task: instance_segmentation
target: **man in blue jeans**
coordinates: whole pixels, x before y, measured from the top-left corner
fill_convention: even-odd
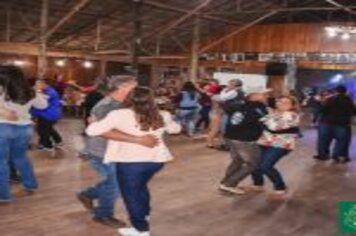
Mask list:
[[[114,228],[118,228],[124,226],[124,222],[118,219],[114,218],[114,211],[116,199],[119,195],[119,187],[117,182],[115,165],[103,161],[106,152],[107,140],[110,139],[123,142],[130,142],[150,147],[154,147],[157,143],[156,138],[150,135],[146,136],[138,137],[126,134],[117,130],[106,133],[101,137],[87,137],[85,151],[93,169],[98,173],[102,180],[95,185],[94,185],[79,193],[77,196],[80,202],[94,215],[93,220],[97,222]],[[123,107],[123,103],[132,90],[132,89],[138,86],[134,76],[127,75],[109,77],[105,80],[107,96],[96,105],[91,111],[91,120],[99,120],[105,118],[106,115],[112,111]]]
[[[321,109],[322,115],[318,131],[318,137],[317,148],[318,154],[313,158],[323,161],[328,160],[331,158],[337,163],[346,163],[350,161],[349,150],[351,144],[352,132],[351,128],[352,122],[352,118],[355,112],[355,106],[351,98],[347,94],[347,90],[345,86],[338,86],[335,90],[336,94],[326,100]],[[332,152],[330,152],[330,148],[332,141],[336,141]]]

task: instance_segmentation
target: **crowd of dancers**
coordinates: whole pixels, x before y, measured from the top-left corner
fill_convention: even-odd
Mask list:
[[[184,133],[189,139],[205,132],[206,138],[206,147],[230,152],[231,161],[218,187],[223,192],[239,195],[252,191],[264,191],[265,176],[273,183],[273,195],[283,199],[288,196],[288,187],[281,172],[276,168],[277,163],[295,149],[297,141],[301,136],[300,124],[302,120],[300,101],[289,93],[273,99],[270,89],[255,87],[244,89],[242,81],[238,79],[231,80],[226,86],[220,86],[217,80],[205,80],[200,83],[188,82],[184,83],[181,90],[169,90],[157,89],[155,93],[151,88],[139,86],[135,77],[131,74],[104,77],[93,86],[82,87],[73,82],[64,85],[87,95],[83,99],[85,128],[84,139],[85,145],[81,153],[101,178],[98,182],[78,192],[77,198],[92,216],[94,221],[117,229],[119,234],[125,236],[150,236],[150,216],[151,212],[149,182],[173,157],[164,141],[164,133],[173,134]],[[39,80],[31,87],[20,69],[12,66],[0,66],[0,142],[2,147],[0,153],[0,203],[11,203],[14,199],[11,193],[11,179],[19,180],[27,193],[32,194],[37,190],[38,186],[34,169],[27,155],[33,133],[36,129],[39,139],[37,149],[44,152],[52,153],[59,148],[63,148],[63,139],[54,126],[62,117],[63,86],[53,86],[46,80]],[[349,151],[352,135],[352,118],[355,112],[355,106],[345,87],[340,84],[332,93],[320,100],[318,118],[315,124],[318,128],[317,154],[315,158],[323,161],[332,159],[337,163],[346,163],[350,160]],[[115,203],[120,196],[125,203],[130,224],[115,217]],[[242,186],[241,182],[250,175],[254,183],[250,186]],[[332,152],[330,149],[333,139],[335,143]]]

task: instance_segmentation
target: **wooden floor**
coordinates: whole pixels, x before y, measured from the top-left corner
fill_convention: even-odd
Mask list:
[[[170,142],[177,159],[155,178],[152,184],[153,205],[152,224],[152,236],[309,236],[333,236],[339,235],[337,227],[337,203],[343,200],[356,200],[356,161],[346,166],[336,166],[329,163],[317,163],[310,158],[314,154],[315,130],[307,130],[296,151],[280,163],[279,167],[285,176],[291,190],[291,198],[285,202],[268,199],[265,194],[252,194],[240,197],[222,195],[216,190],[229,159],[227,153],[206,149],[201,139],[191,140],[180,137],[172,137]],[[37,152],[31,153],[40,183],[40,189],[35,195],[19,198],[12,204],[0,207],[0,236],[115,236],[114,230],[92,222],[89,216],[75,198],[75,194],[81,189],[96,181],[96,176],[87,163],[75,157],[78,135],[81,131],[80,122],[72,120],[66,120],[61,123],[60,128],[66,139],[66,149],[54,159]],[[125,212],[120,200],[117,210],[117,216],[125,217]],[[353,143],[352,156],[356,158],[356,144]],[[18,187],[14,187],[14,193],[19,192]]]

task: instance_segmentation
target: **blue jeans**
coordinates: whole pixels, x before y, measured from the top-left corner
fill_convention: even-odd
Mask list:
[[[266,175],[272,182],[276,190],[285,190],[286,186],[284,181],[280,173],[275,167],[275,166],[279,160],[280,160],[290,152],[290,150],[279,148],[273,147],[269,147],[261,146],[261,162],[260,162],[258,167],[257,168],[252,174],[254,185],[261,186],[265,185],[264,184],[264,177],[262,176]]]
[[[6,124],[0,124],[0,192],[0,200],[11,200],[12,198],[9,180],[9,160],[11,159],[15,167],[18,171],[22,179],[22,183],[25,189],[30,190],[34,190],[38,188],[38,184],[34,173],[32,165],[30,161],[27,156],[28,147],[30,142],[31,137],[33,133],[33,127],[30,125],[25,125],[25,126]]]
[[[130,218],[131,223],[135,229],[142,232],[149,231],[149,224],[147,218],[150,214],[150,195],[148,187],[148,183],[155,174],[163,168],[164,164],[162,163],[117,163],[117,176],[121,189],[122,196]]]
[[[342,157],[349,158],[349,150],[351,143],[352,135],[351,126],[339,126],[327,124],[320,124],[318,131],[318,144],[317,142],[318,150],[318,156],[327,159],[331,157],[335,159]],[[330,154],[330,147],[333,140],[335,140],[335,144],[333,149]]]
[[[189,136],[193,136],[194,135],[195,125],[195,119],[197,114],[197,110],[196,109],[188,110],[179,109],[178,112],[177,116],[179,123],[185,127],[186,131]]]
[[[95,208],[93,213],[95,217],[100,218],[113,217],[114,215],[115,202],[119,195],[119,186],[117,182],[116,175],[116,167],[114,163],[107,164],[103,163],[103,158],[95,157],[89,155],[89,160],[94,170],[96,170],[102,179],[101,181],[94,186],[92,186],[85,190],[80,193],[82,195],[94,200],[98,199],[98,204]]]

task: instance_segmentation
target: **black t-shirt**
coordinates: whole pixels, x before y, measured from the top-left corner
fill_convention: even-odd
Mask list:
[[[260,121],[261,118],[265,116],[268,112],[265,104],[258,102],[251,102],[247,101],[239,105],[229,112],[228,117],[228,122],[226,128],[225,134],[225,138],[235,140],[247,142],[251,142],[255,141],[262,135],[263,129],[263,125]]]
[[[321,122],[327,124],[343,126],[347,126],[351,125],[352,121],[352,116],[354,115],[355,111],[355,107],[352,100],[349,96],[340,94],[330,98],[326,100],[325,104],[322,107],[321,112],[322,110],[322,115]]]
[[[96,104],[104,98],[104,94],[103,96],[100,92],[94,91],[90,93],[86,96],[84,103],[83,104],[83,105],[85,112],[86,115],[89,116],[91,111]]]

